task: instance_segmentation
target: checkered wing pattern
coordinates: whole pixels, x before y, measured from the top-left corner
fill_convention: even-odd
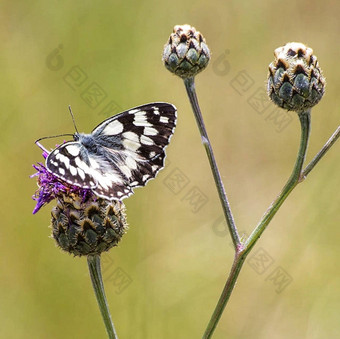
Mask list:
[[[51,152],[46,159],[46,166],[49,171],[66,182],[84,188],[92,189],[94,193],[100,197],[112,200],[116,199],[121,200],[131,195],[135,187],[144,186],[149,180],[154,178],[160,170],[164,167],[165,149],[168,144],[176,126],[176,109],[172,104],[158,102],[137,107],[121,113],[104,121],[95,128],[91,134],[74,134],[74,141],[66,142]]]

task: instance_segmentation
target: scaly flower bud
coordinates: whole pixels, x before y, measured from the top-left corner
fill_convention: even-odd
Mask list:
[[[183,78],[193,77],[206,68],[210,59],[210,52],[208,46],[206,45],[204,37],[193,27],[189,25],[176,25],[168,41],[164,47],[163,55],[162,59],[166,68],[171,72]]]
[[[52,209],[52,234],[58,245],[62,249],[77,256],[101,254],[101,252],[106,251],[117,245],[121,238],[125,233],[127,229],[127,224],[125,214],[125,208],[123,203],[119,201],[111,201],[104,199],[98,198],[94,195],[85,201],[78,195],[73,194],[63,194],[57,198],[57,206]]]
[[[288,110],[292,110],[301,113],[316,105],[321,99],[325,90],[325,79],[320,68],[316,57],[313,53],[313,50],[301,43],[292,42],[276,49],[274,53],[275,59],[269,66],[269,71],[267,89],[268,94],[271,100],[277,105]]]

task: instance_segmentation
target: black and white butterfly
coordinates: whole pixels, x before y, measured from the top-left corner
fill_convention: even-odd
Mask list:
[[[176,107],[168,103],[157,102],[136,107],[109,118],[101,123],[89,134],[77,133],[73,135],[74,141],[68,141],[53,150],[46,158],[46,166],[47,170],[67,183],[83,188],[90,189],[99,197],[112,200],[121,200],[133,194],[133,188],[145,185],[149,180],[154,178],[164,166],[165,150],[175,129],[177,116]]]

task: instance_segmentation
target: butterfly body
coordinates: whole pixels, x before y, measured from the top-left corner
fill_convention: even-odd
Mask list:
[[[73,141],[69,141],[61,145],[50,153],[46,159],[46,168],[57,177],[73,185],[90,189],[100,197],[112,200],[114,199],[121,200],[131,195],[135,187],[144,186],[149,180],[154,178],[160,170],[164,167],[165,149],[168,144],[176,126],[176,109],[172,104],[158,102],[137,107],[129,110],[107,119],[98,125],[90,134],[80,133],[74,134]]]

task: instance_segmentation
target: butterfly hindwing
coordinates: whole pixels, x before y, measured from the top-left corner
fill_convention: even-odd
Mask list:
[[[136,107],[107,119],[100,124],[89,134],[75,134],[75,142],[67,142],[51,152],[46,160],[48,170],[69,183],[85,188],[91,188],[94,193],[102,198],[113,199],[122,199],[131,195],[134,187],[144,186],[148,181],[156,176],[160,169],[164,168],[165,149],[168,144],[176,126],[176,108],[170,104],[158,102]]]

